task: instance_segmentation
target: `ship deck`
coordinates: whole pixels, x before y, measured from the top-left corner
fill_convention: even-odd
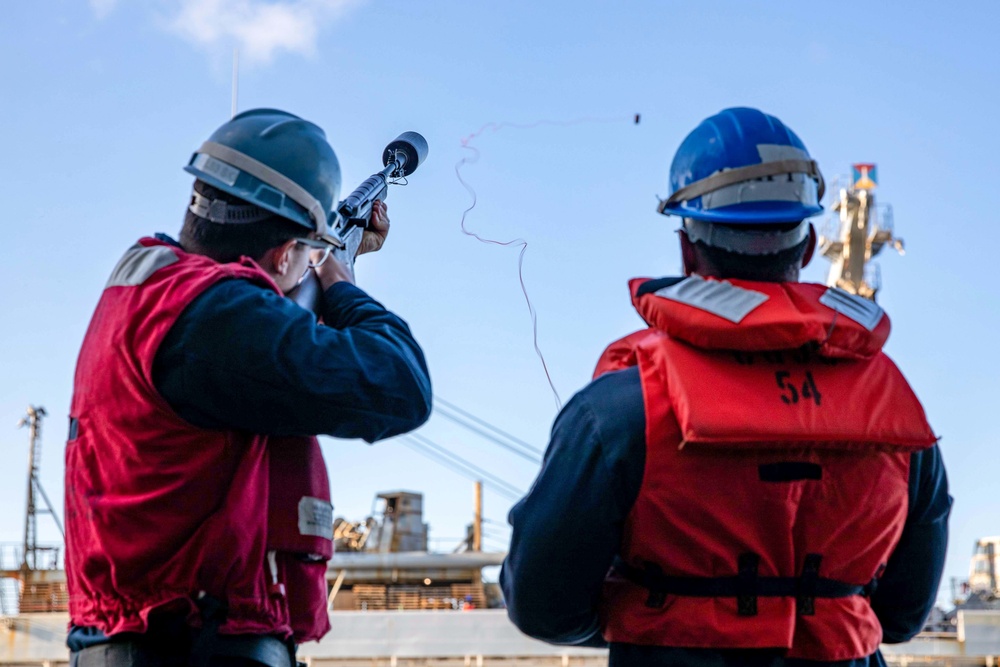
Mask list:
[[[504,610],[477,610],[473,611],[400,611],[334,612],[331,618],[333,629],[322,641],[301,645],[299,659],[311,667],[596,667],[607,665],[607,652],[602,650],[552,646],[523,635],[509,621]],[[959,632],[925,634],[906,644],[882,646],[888,664],[902,666],[997,667],[1000,650],[1000,612],[995,611],[960,612]],[[7,618],[0,621],[0,665],[24,667],[63,667],[69,664],[64,642],[68,616],[64,613],[40,613]]]

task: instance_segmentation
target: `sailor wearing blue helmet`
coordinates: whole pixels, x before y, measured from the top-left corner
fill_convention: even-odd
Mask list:
[[[610,647],[609,666],[788,667],[884,665],[878,643],[904,642],[918,633],[935,600],[943,566],[951,501],[937,440],[914,393],[881,348],[890,330],[888,318],[876,304],[842,291],[797,281],[817,241],[809,219],[822,211],[823,177],[800,138],[779,119],[752,108],[731,108],[702,121],[682,142],[670,167],[670,196],[660,202],[659,213],[683,218],[679,235],[685,275],[631,281],[632,302],[648,326],[611,344],[599,360],[594,379],[571,400],[556,419],[541,471],[529,492],[509,513],[514,534],[500,577],[510,618],[525,633],[554,644]]]

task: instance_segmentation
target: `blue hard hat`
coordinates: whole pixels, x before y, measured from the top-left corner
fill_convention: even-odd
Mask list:
[[[338,159],[321,128],[290,113],[273,109],[255,109],[240,113],[218,128],[192,157],[185,170],[213,187],[300,224],[321,234],[326,233],[330,216],[338,200],[341,183],[341,173]]]
[[[659,212],[707,222],[734,224],[791,223],[819,214],[824,209],[819,204],[824,188],[822,175],[799,137],[777,118],[752,108],[729,108],[701,122],[684,140],[675,154],[670,171],[670,198],[661,201]]]

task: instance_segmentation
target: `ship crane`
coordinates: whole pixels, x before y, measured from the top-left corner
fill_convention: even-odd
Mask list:
[[[19,553],[15,552],[16,568],[4,550],[0,550],[0,614],[9,615],[15,608],[20,613],[63,611],[67,608],[68,598],[64,571],[60,568],[59,547],[38,543],[37,514],[50,514],[61,535],[65,538],[63,526],[48,496],[42,487],[39,476],[42,422],[47,413],[42,406],[28,406],[27,415],[17,425],[29,429],[29,453],[26,510],[23,542]],[[17,603],[8,598],[10,579],[17,582]]]
[[[29,460],[25,528],[21,567],[26,572],[39,569],[39,556],[44,552],[57,552],[57,548],[40,546],[37,541],[37,514],[46,513],[51,515],[60,533],[64,538],[64,530],[54,509],[39,480],[39,474],[42,420],[47,414],[44,407],[29,406],[27,413],[17,426],[29,428]],[[44,502],[46,509],[39,509],[36,502],[36,493]],[[58,559],[57,554],[53,560]]]
[[[832,263],[826,284],[872,300],[880,286],[880,277],[877,265],[868,265],[887,245],[904,254],[903,239],[894,236],[892,210],[888,205],[877,207],[873,191],[876,186],[876,166],[872,164],[854,164],[853,169],[854,175],[852,187],[840,189],[838,200],[831,209],[840,215],[835,227],[839,228],[832,234],[825,233],[819,238],[820,252]]]

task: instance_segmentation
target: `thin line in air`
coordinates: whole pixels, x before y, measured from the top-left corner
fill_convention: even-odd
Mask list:
[[[562,402],[554,383],[546,361],[538,343],[538,333],[537,314],[528,294],[523,274],[523,263],[528,244],[525,239],[520,238],[504,241],[487,238],[469,230],[466,225],[468,214],[477,206],[477,193],[461,175],[461,167],[477,162],[480,156],[480,151],[470,143],[487,132],[494,133],[506,128],[521,129],[529,129],[544,126],[552,126],[565,127],[584,124],[603,123],[620,123],[627,120],[639,124],[640,114],[625,116],[596,117],[589,116],[568,120],[556,120],[544,119],[528,123],[498,122],[488,122],[474,132],[461,139],[461,147],[471,153],[462,157],[455,165],[455,172],[459,181],[472,197],[472,203],[462,212],[461,223],[461,232],[484,243],[502,246],[519,246],[518,265],[518,278],[528,309],[532,324],[532,337],[534,349],[542,365],[546,378],[554,396],[557,410],[561,410]]]

